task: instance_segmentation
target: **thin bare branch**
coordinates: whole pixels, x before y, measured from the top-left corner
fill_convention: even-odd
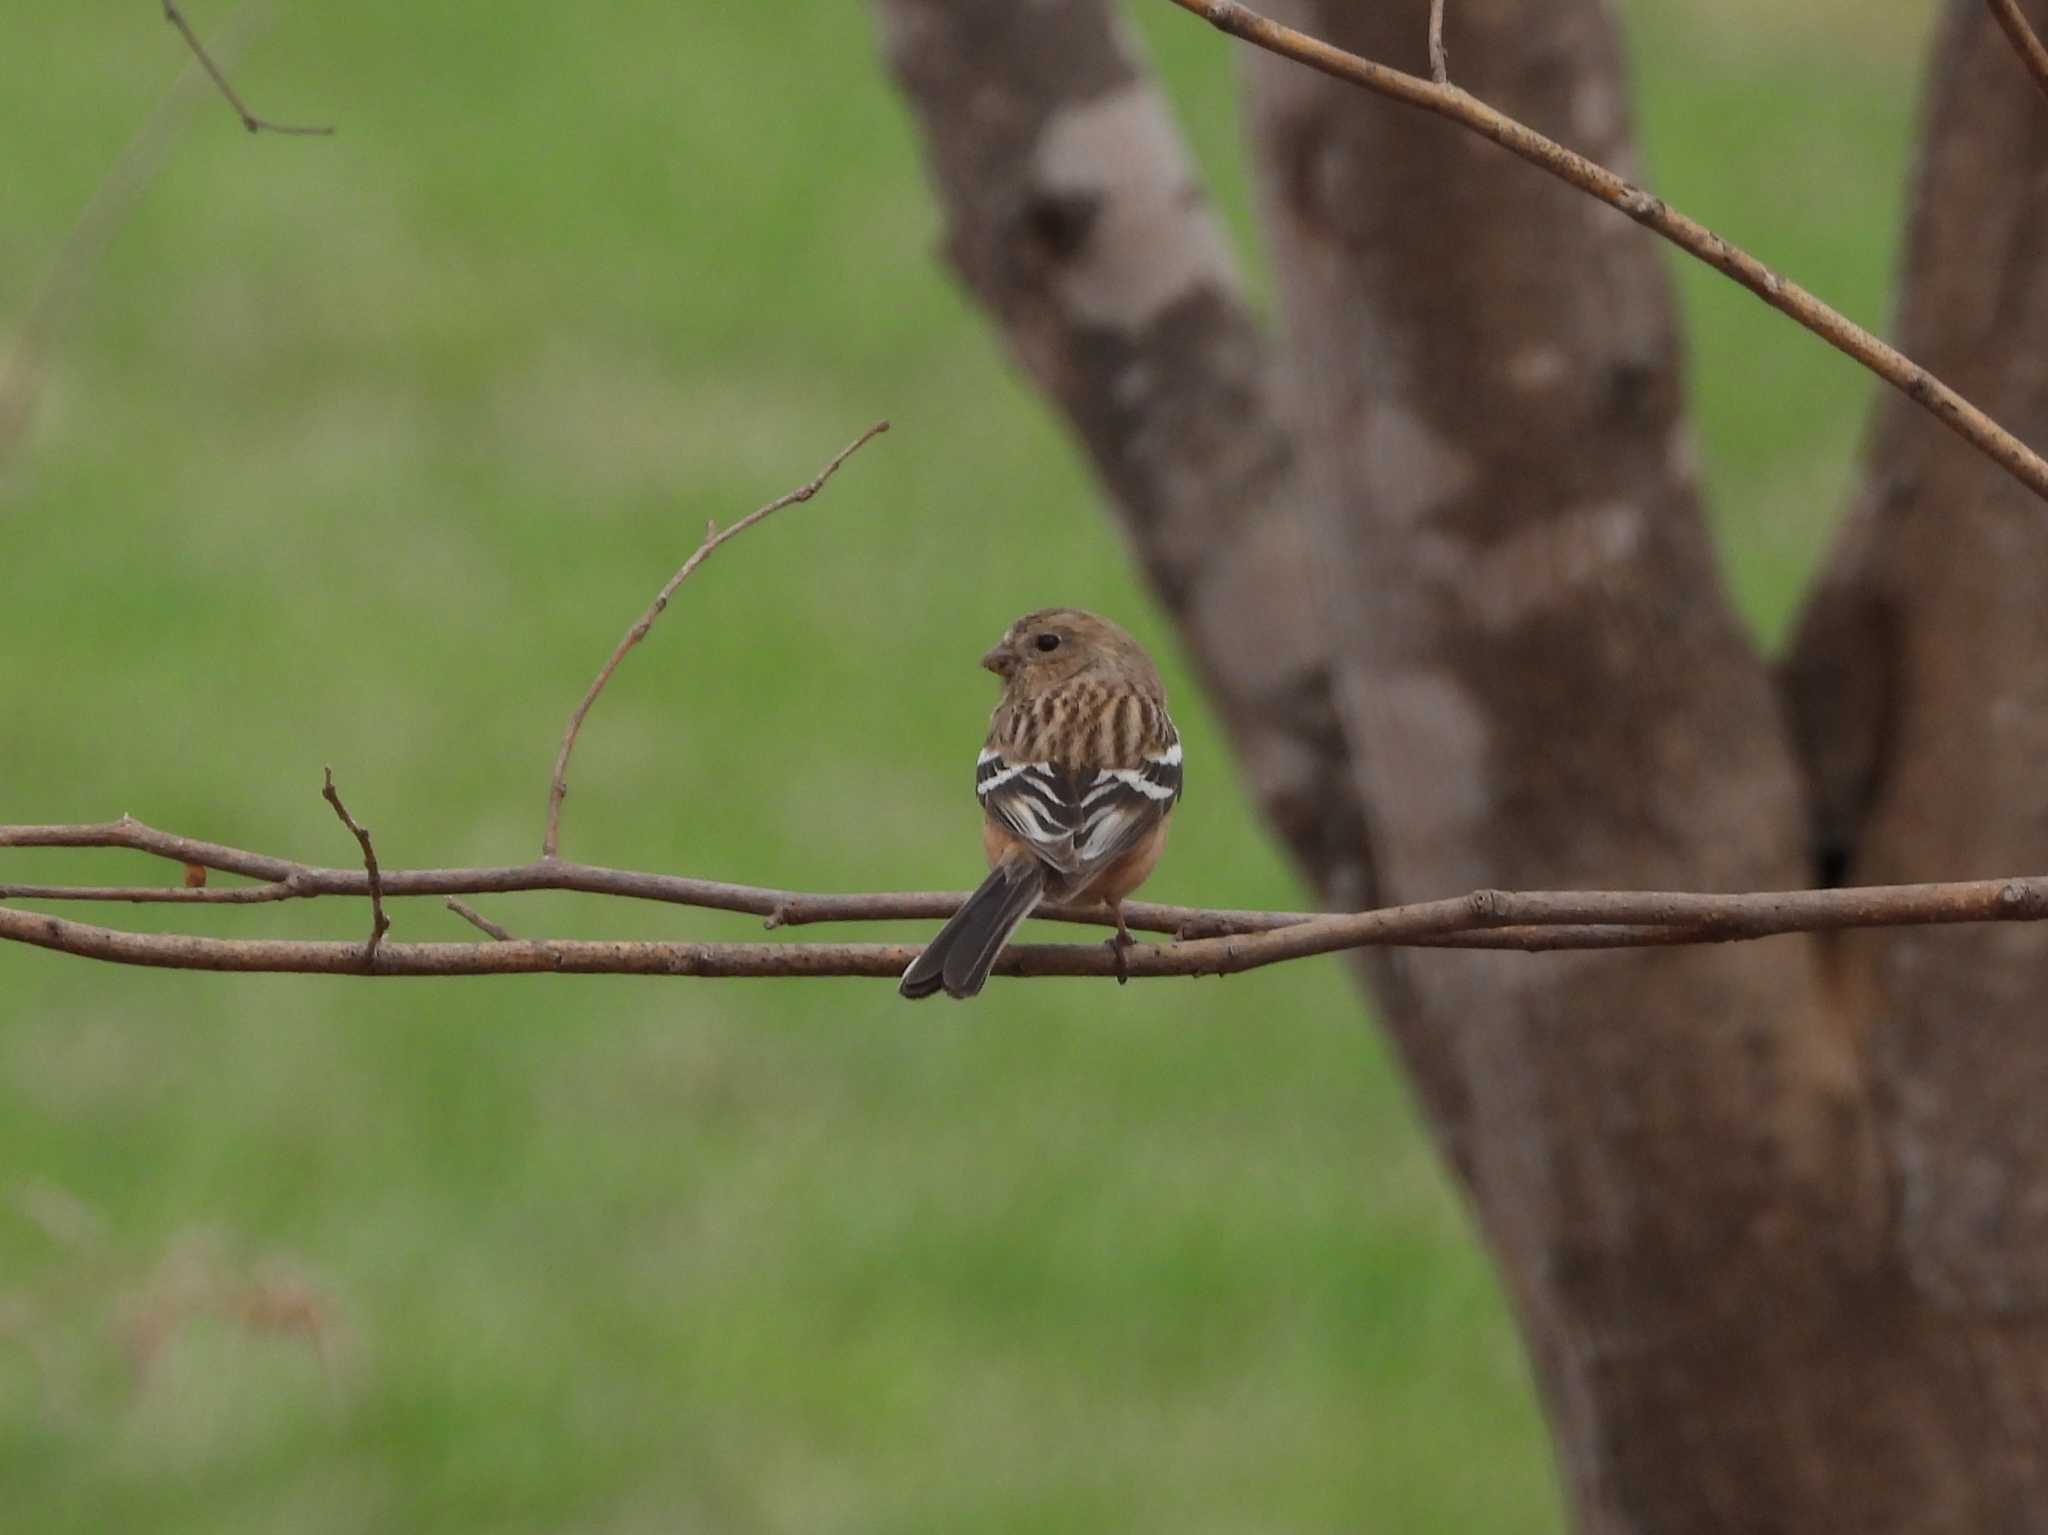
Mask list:
[[[264,883],[245,887],[0,885],[0,897],[243,904],[329,895],[370,895],[376,928],[370,945],[217,939],[131,933],[0,908],[0,937],[110,961],[181,968],[440,975],[557,971],[745,976],[897,975],[915,951],[891,944],[659,944],[518,939],[451,898],[447,904],[499,941],[479,957],[476,945],[378,945],[387,929],[383,896],[568,889],[761,914],[771,926],[834,921],[946,917],[965,899],[961,892],[810,894],[542,860],[520,867],[380,872],[369,835],[342,806],[329,778],[325,795],[364,849],[364,871],[322,869],[157,831],[130,819],[89,825],[0,827],[0,847],[128,847],[172,861],[256,876]],[[2048,916],[2048,877],[1952,883],[1739,894],[1611,891],[1475,892],[1467,896],[1345,915],[1206,909],[1130,902],[1124,910],[1131,927],[1177,935],[1177,942],[1143,947],[1129,956],[1131,976],[1223,974],[1345,949],[1398,945],[1543,951],[1695,944],[1857,928],[2038,920]],[[1025,946],[1006,958],[1000,972],[1015,975],[1117,975],[1118,957],[1101,945]],[[1056,921],[1101,923],[1100,910],[1067,908],[1040,913]]]
[[[867,894],[803,892],[541,858],[524,865],[381,871],[382,894],[394,898],[555,891],[635,899],[761,916],[769,928],[850,921],[945,918],[959,908],[964,892],[938,891]],[[365,869],[316,866],[162,831],[129,817],[105,823],[0,826],[0,848],[126,849],[150,854],[180,867],[194,866],[255,879],[249,885],[92,885],[0,883],[0,900],[70,901],[187,905],[256,905],[329,896],[362,898],[370,893]],[[1128,926],[1194,938],[1260,930],[1313,919],[1318,913],[1213,910],[1129,901],[1123,906]],[[1100,908],[1042,908],[1042,919],[1096,925],[1108,923]]]
[[[567,892],[631,899],[762,916],[768,929],[852,921],[943,920],[957,911],[966,891],[847,893],[802,892],[542,858],[521,866],[382,871],[383,895],[388,898],[430,897],[480,893]],[[118,821],[67,826],[0,826],[0,847],[120,848],[141,851],[184,865],[255,875],[261,882],[241,886],[0,884],[0,901],[17,900],[189,905],[255,905],[328,896],[364,898],[369,888],[365,870],[311,866],[159,831],[129,817]],[[1130,900],[1122,908],[1129,928],[1186,939],[1265,931],[1318,918],[1318,912],[1199,908]],[[1675,941],[1660,928],[1627,928],[1610,925],[1544,928],[1542,948],[1637,946]],[[1519,929],[1502,929],[1416,941],[1463,947],[1523,948]],[[1102,907],[1041,907],[1034,919],[1092,926],[1110,925]]]
[[[361,945],[337,941],[241,940],[127,932],[0,906],[0,938],[104,962],[183,970],[425,977],[528,973],[669,975],[707,978],[897,977],[919,951],[917,945],[645,942],[592,940],[519,940],[461,944],[388,943],[382,947],[375,970],[364,970]],[[1659,930],[1509,929],[1432,933],[1430,924],[1463,919],[1464,902],[1445,902],[1430,912],[1415,908],[1373,916],[1399,917],[1370,934],[1309,952],[1388,944],[1448,948],[1546,950],[1651,946],[1675,940]],[[1134,978],[1230,974],[1304,956],[1262,945],[1284,932],[1124,948],[1121,974]],[[1119,957],[1108,944],[1012,945],[997,962],[994,973],[1016,977],[1120,977]]]
[[[1393,943],[1527,949],[1632,947],[1732,940],[1855,928],[2037,919],[2048,914],[2048,876],[1965,882],[1739,894],[1628,891],[1482,892],[1451,900],[1351,914],[1189,907],[1131,900],[1122,907],[1128,926],[1189,942],[1307,930],[1326,936],[1339,923],[1339,939],[1304,952]],[[768,927],[879,920],[942,920],[958,909],[964,891],[837,893],[803,892],[541,858],[525,865],[380,871],[377,892],[391,898],[556,891],[635,899],[761,916]],[[369,870],[320,867],[169,833],[127,817],[111,822],[68,825],[0,825],[0,848],[127,849],[260,881],[244,886],[0,884],[0,900],[60,900],[159,904],[246,905],[331,896],[360,898],[372,894]],[[1034,914],[1036,919],[1107,926],[1100,907],[1047,907]]]
[[[1993,15],[2007,35],[2031,77],[2044,96],[2048,96],[2048,48],[2031,26],[2021,11],[2017,0],[1987,0]]]
[[[488,918],[458,898],[452,895],[445,898],[444,904],[447,908],[495,940],[501,942],[515,941],[513,934],[502,925]]]
[[[1017,977],[1078,976],[1146,978],[1232,974],[1342,950],[1389,946],[1546,950],[1631,947],[1750,940],[1798,932],[1944,923],[2041,920],[2048,915],[2048,879],[1726,896],[1620,892],[1475,892],[1471,896],[1291,924],[1265,932],[1138,946],[1116,954],[1108,944],[1017,945],[1003,952],[995,973]],[[484,944],[386,944],[374,969],[365,969],[361,945],[345,942],[216,939],[178,934],[137,934],[0,906],[0,938],[107,962],[190,970],[424,977],[520,973],[653,974],[713,978],[896,977],[919,950],[907,945],[509,940]],[[1621,911],[1649,921],[1674,912],[1693,918],[1685,923],[1616,928],[1601,918]]]
[[[1444,14],[1444,0],[1430,0],[1428,28],[1428,54],[1432,78],[1437,85],[1442,86],[1448,84],[1448,61],[1443,36]]]
[[[309,126],[284,124],[258,117],[250,111],[235,90],[224,72],[214,61],[189,23],[173,0],[162,0],[165,19],[177,29],[204,70],[236,113],[249,132],[267,131],[284,135],[305,136],[331,136],[336,131],[332,126]]]
[[[32,420],[49,359],[87,292],[102,256],[150,186],[197,99],[198,61],[179,73],[109,167],[64,238],[15,327],[11,345],[0,358],[0,467],[7,463]],[[268,6],[245,8],[223,49],[231,58]]]
[[[1488,138],[1519,157],[1604,202],[1718,270],[1896,388],[2041,497],[2048,500],[2048,461],[1916,362],[1714,232],[1606,168],[1562,146],[1450,84],[1432,82],[1361,57],[1279,23],[1232,0],[1170,0],[1232,36],[1389,99],[1436,113]]]
[[[375,969],[379,948],[391,925],[383,906],[384,889],[381,874],[369,830],[357,822],[347,810],[337,790],[329,767],[323,769],[324,780],[323,795],[345,827],[354,835],[362,851],[367,889],[372,911],[372,928],[370,936],[361,952],[361,964],[367,969]]]
[[[681,584],[721,545],[787,505],[811,500],[849,457],[873,438],[890,429],[887,420],[876,422],[833,457],[812,480],[746,515],[720,532],[715,521],[707,524],[705,539],[663,587],[653,602],[626,633],[571,714],[552,769],[542,854],[549,859],[557,855],[562,804],[569,789],[566,776],[569,758],[586,715],[627,653],[643,639]]]
[[[307,870],[307,866],[284,859],[161,831],[125,815],[111,822],[64,825],[16,825],[0,827],[0,847],[123,848],[145,852],[169,861],[283,884]],[[203,901],[221,898],[220,889],[178,890],[176,897]],[[264,899],[282,899],[301,892],[288,891]],[[153,895],[138,895],[136,899],[154,899]],[[111,896],[107,899],[129,899],[125,896]]]

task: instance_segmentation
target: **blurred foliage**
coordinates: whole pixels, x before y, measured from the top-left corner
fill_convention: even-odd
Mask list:
[[[1332,961],[1189,985],[1000,984],[973,1007],[905,1007],[885,985],[538,980],[378,983],[133,972],[0,950],[0,1472],[11,1528],[176,1531],[1556,1530],[1555,1478],[1502,1299],[1343,969]],[[548,763],[567,710],[624,627],[701,533],[799,482],[873,417],[896,421],[814,504],[785,512],[710,563],[613,683],[582,740],[564,830],[570,856],[817,889],[963,885],[978,858],[963,768],[991,695],[972,658],[1016,611],[1057,599],[1119,614],[1165,659],[1193,767],[1160,899],[1239,905],[1302,903],[1073,451],[934,259],[937,222],[860,6],[366,4],[280,8],[233,68],[255,111],[340,126],[332,141],[250,137],[201,85],[60,334],[0,483],[0,820],[87,821],[118,815],[321,863],[355,856],[317,791],[327,763],[390,866],[520,860],[537,851]],[[1649,177],[1659,190],[1868,321],[1883,322],[1924,11],[1638,0],[1630,9]],[[1710,273],[1683,268],[1702,444],[1734,593],[1763,634],[1778,633],[1840,501],[1869,386],[1854,369]],[[52,6],[11,18],[0,74],[10,166],[0,206],[0,346],[108,167],[186,61],[150,6]],[[1164,5],[1135,8],[1253,264],[1230,44]],[[748,920],[535,896],[478,902],[519,933],[746,936]],[[81,917],[258,934],[356,935],[366,913],[336,902],[195,914],[79,909]],[[164,876],[135,858],[12,854],[9,878]],[[401,939],[473,936],[432,902],[397,908]],[[192,4],[202,32],[231,31],[223,5]]]

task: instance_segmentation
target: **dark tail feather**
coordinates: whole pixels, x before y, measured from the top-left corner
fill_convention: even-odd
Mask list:
[[[1004,859],[906,970],[898,988],[903,996],[916,1000],[942,989],[955,998],[974,997],[983,987],[996,958],[1018,924],[1036,907],[1044,892],[1045,866],[1029,856]]]

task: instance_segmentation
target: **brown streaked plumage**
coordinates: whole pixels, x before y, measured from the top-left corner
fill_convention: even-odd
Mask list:
[[[981,662],[1005,681],[977,767],[976,791],[985,811],[983,842],[992,873],[905,972],[899,990],[917,999],[942,989],[956,998],[978,994],[1010,933],[1042,901],[1103,903],[1116,922],[1119,949],[1133,941],[1122,921],[1121,902],[1149,876],[1164,848],[1168,815],[1182,792],[1181,748],[1157,671],[1139,644],[1113,622],[1078,609],[1050,607],[1018,618]]]

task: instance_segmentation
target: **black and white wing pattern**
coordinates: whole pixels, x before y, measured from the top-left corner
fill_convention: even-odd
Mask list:
[[[1073,771],[1049,762],[1011,762],[998,748],[988,747],[977,758],[976,793],[985,810],[1027,844],[1042,861],[1064,876],[1073,874],[1081,867],[1076,835],[1082,822]]]
[[[1094,769],[1043,762],[1012,762],[996,747],[985,748],[977,759],[977,794],[986,811],[999,819],[1053,869],[1072,881],[1120,854],[1170,810],[1182,790],[1181,746],[1176,735],[1156,754],[1143,757],[1135,767]]]

